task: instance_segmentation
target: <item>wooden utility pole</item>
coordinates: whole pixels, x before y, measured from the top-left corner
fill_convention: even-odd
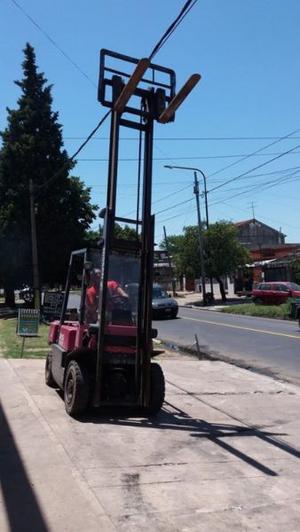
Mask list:
[[[33,181],[30,177],[29,182],[30,208],[31,228],[32,259],[33,278],[34,300],[34,308],[38,310],[40,309],[40,296],[39,275],[38,258],[37,243],[36,220],[35,213],[34,192],[34,188]]]
[[[206,298],[205,275],[205,269],[204,258],[203,247],[202,226],[200,209],[199,194],[199,183],[197,177],[197,173],[195,170],[194,175],[194,192],[196,199],[197,212],[198,222],[198,226],[199,248],[200,256],[201,276],[202,292],[203,306],[207,305],[206,304]]]
[[[168,260],[169,267],[172,277],[172,287],[173,297],[177,296],[176,295],[176,290],[175,283],[174,274],[171,262],[169,250],[169,246],[167,237],[166,230],[165,226],[163,226],[164,235],[166,248]]]

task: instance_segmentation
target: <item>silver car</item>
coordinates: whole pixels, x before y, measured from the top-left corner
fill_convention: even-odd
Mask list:
[[[176,301],[158,284],[153,284],[152,297],[152,316],[154,320],[161,317],[172,318],[176,318],[178,311],[178,305]]]

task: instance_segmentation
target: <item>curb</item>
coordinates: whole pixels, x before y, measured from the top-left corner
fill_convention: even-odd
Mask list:
[[[266,376],[282,383],[288,383],[293,385],[299,387],[299,381],[295,381],[291,378],[282,376],[267,367],[259,367],[252,365],[241,359],[233,359],[226,355],[210,353],[199,348],[199,356],[197,350],[191,347],[179,344],[168,342],[162,339],[158,339],[162,348],[165,348],[176,353],[181,353],[183,356],[186,355],[192,356],[199,361],[204,360],[215,362],[219,361],[254,373]]]

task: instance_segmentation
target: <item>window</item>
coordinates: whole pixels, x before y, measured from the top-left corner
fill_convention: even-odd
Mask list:
[[[269,291],[267,290],[272,290],[272,286],[271,284],[263,283],[259,285],[259,289],[262,290]]]
[[[299,285],[295,283],[290,283],[290,287],[293,291],[294,290],[300,291],[300,285]]]
[[[278,289],[283,292],[289,292],[290,290],[290,288],[286,285],[280,284],[282,285],[278,285]]]
[[[168,296],[167,292],[165,290],[158,286],[154,286],[152,291],[152,295],[153,299],[167,298]]]

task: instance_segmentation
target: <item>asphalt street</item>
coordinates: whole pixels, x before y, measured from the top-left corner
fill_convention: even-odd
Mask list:
[[[260,370],[264,373],[299,384],[300,384],[300,330],[297,322],[244,316],[221,313],[217,311],[180,307],[177,319],[165,319],[153,321],[153,327],[158,329],[158,337],[168,344],[195,348],[195,334],[197,334],[201,353],[223,360],[228,360]],[[79,295],[71,295],[70,306],[79,307]]]
[[[297,322],[242,316],[182,307],[176,320],[161,320],[153,322],[153,326],[158,329],[158,337],[167,343],[182,346],[192,346],[195,341],[195,335],[197,335],[201,352],[219,358],[230,359],[260,369],[265,373],[290,380],[299,384],[300,380],[300,330]]]

